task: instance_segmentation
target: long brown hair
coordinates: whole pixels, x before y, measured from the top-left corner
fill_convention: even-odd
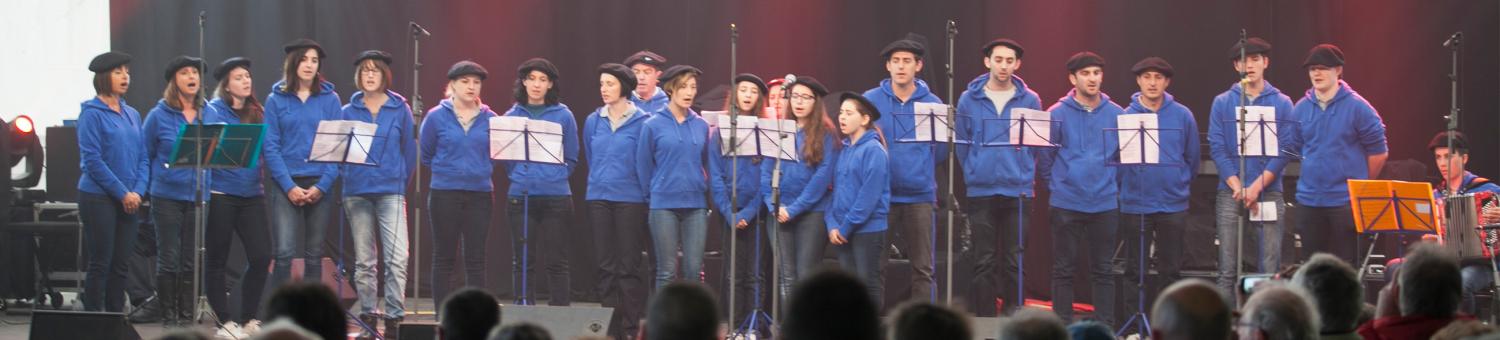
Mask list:
[[[768,94],[763,92],[758,95],[751,111],[739,111],[739,115],[747,115],[758,118],[763,116],[766,106]],[[726,113],[738,110],[737,104],[738,102],[738,84],[743,82],[734,82],[729,88],[725,103],[725,109]],[[752,158],[752,164],[759,164],[761,157],[757,156]],[[761,89],[757,86],[757,90]]]
[[[244,103],[240,109],[233,109],[235,98],[226,90],[230,79],[224,79],[217,84],[216,97],[223,99],[234,112],[240,117],[241,123],[248,124],[257,124],[263,122],[263,107],[255,96],[253,86],[250,94],[243,99]],[[250,70],[246,69],[247,73]]]
[[[789,99],[784,116],[788,116],[802,123],[805,139],[801,152],[803,162],[813,168],[823,161],[824,148],[828,147],[825,142],[825,134],[836,132],[832,122],[828,117],[824,98],[820,96],[815,96],[812,111],[806,118],[798,118],[793,111]],[[806,86],[800,84],[796,86]]]
[[[169,107],[179,111],[184,110],[180,102],[182,94],[178,88],[175,75],[167,84],[163,92],[163,98]],[[199,90],[193,97],[193,106],[194,110],[199,112],[201,117],[202,109],[205,104],[205,97],[204,92],[201,87],[201,75],[200,77],[200,86]]]
[[[287,54],[284,60],[283,67],[283,74],[281,91],[286,93],[295,94],[299,91],[300,80],[297,75],[297,69],[307,51],[313,49],[310,47],[297,49]],[[321,84],[326,81],[321,71],[321,61],[320,59],[319,67],[309,88],[310,96],[319,94],[322,86]]]

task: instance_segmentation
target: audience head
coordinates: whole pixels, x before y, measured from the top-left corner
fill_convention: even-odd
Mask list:
[[[483,340],[493,327],[499,324],[501,315],[498,300],[492,295],[480,289],[474,288],[465,288],[449,295],[443,302],[439,316],[440,330],[440,339],[449,340]]]
[[[1351,333],[1358,327],[1360,315],[1363,311],[1363,287],[1354,268],[1335,256],[1319,252],[1306,261],[1292,277],[1291,284],[1308,292],[1316,309],[1322,324],[1320,332],[1324,334],[1334,334]]]
[[[823,270],[815,273],[801,281],[792,291],[788,308],[782,319],[782,327],[783,339],[789,340],[879,339],[880,323],[877,309],[861,280],[845,272],[836,270]]]
[[[300,326],[293,322],[288,318],[279,318],[263,324],[259,332],[255,334],[250,338],[253,340],[317,340],[322,338],[317,335]]]
[[[1500,328],[1475,320],[1454,320],[1434,334],[1430,339],[1435,340],[1459,340],[1476,338],[1482,336],[1500,333]]]
[[[999,326],[998,340],[1045,340],[1068,339],[1069,335],[1068,330],[1063,321],[1053,312],[1045,310],[1032,308],[1024,308],[1015,312],[1008,318],[1002,319]]]
[[[273,320],[284,317],[311,332],[326,339],[341,339],[347,337],[345,315],[334,293],[328,287],[318,283],[306,282],[298,282],[284,285],[275,290],[263,310],[263,320]]]
[[[1152,337],[1157,340],[1174,339],[1228,339],[1231,333],[1232,309],[1223,299],[1224,293],[1220,292],[1214,285],[1206,281],[1195,279],[1189,279],[1176,282],[1161,292],[1155,302],[1151,315]]]
[[[535,324],[523,322],[517,324],[500,327],[496,327],[490,334],[488,340],[551,340],[552,337],[548,331],[540,326]]]
[[[647,307],[645,333],[648,340],[710,340],[721,339],[722,334],[719,330],[719,315],[714,298],[709,290],[700,284],[689,282],[675,282],[667,285],[655,293]]]
[[[1294,340],[1314,340],[1319,338],[1319,324],[1315,310],[1305,293],[1295,286],[1277,284],[1263,287],[1252,295],[1243,307],[1238,325],[1241,339]]]
[[[1461,299],[1462,282],[1458,255],[1436,243],[1416,243],[1406,255],[1397,275],[1400,311],[1403,316],[1419,315],[1437,318],[1451,318],[1456,312]]]
[[[914,301],[902,305],[895,310],[889,320],[891,327],[889,332],[892,340],[947,339],[973,339],[972,332],[968,316],[950,308],[924,301]]]
[[[1095,320],[1085,320],[1069,325],[1067,328],[1070,340],[1115,340],[1114,331],[1108,326]]]

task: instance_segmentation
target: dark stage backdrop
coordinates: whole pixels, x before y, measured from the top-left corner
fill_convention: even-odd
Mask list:
[[[1449,104],[1449,52],[1439,45],[1455,30],[1465,32],[1463,85],[1464,129],[1476,150],[1469,167],[1481,175],[1500,176],[1499,100],[1495,95],[1500,77],[1500,3],[1493,1],[1314,1],[1292,0],[1210,1],[1186,0],[1096,1],[863,1],[710,1],[688,0],[616,1],[393,1],[387,0],[247,1],[112,0],[110,20],[113,49],[134,54],[136,76],[129,102],[144,110],[157,100],[164,82],[158,76],[170,56],[198,53],[198,11],[207,11],[206,56],[212,65],[232,55],[253,58],[256,91],[262,96],[279,77],[282,43],[305,36],[321,42],[329,54],[322,70],[345,99],[353,92],[351,58],[364,49],[382,49],[396,55],[394,89],[410,97],[412,82],[412,50],[407,21],[422,23],[434,36],[422,40],[421,90],[428,108],[440,100],[447,67],[463,58],[477,61],[493,72],[484,89],[484,100],[498,112],[510,107],[514,67],[529,57],[546,57],[560,66],[562,98],[579,119],[600,105],[593,69],[602,62],[617,62],[641,48],[659,52],[675,64],[693,64],[705,70],[704,89],[726,82],[730,75],[729,23],[736,23],[740,29],[738,70],[773,78],[789,73],[816,76],[832,89],[864,91],[886,77],[878,51],[888,42],[913,31],[929,38],[925,80],[945,99],[949,88],[941,70],[949,48],[944,36],[944,20],[958,21],[956,83],[960,88],[983,71],[978,47],[996,37],[1010,37],[1024,44],[1028,50],[1019,73],[1049,106],[1069,89],[1063,62],[1072,53],[1092,49],[1108,59],[1104,88],[1116,103],[1126,105],[1136,88],[1127,67],[1146,56],[1162,56],[1173,63],[1178,74],[1169,91],[1194,111],[1201,129],[1206,131],[1211,97],[1227,89],[1236,77],[1225,55],[1242,28],[1275,44],[1268,79],[1296,101],[1310,85],[1300,65],[1309,47],[1324,41],[1341,45],[1348,56],[1345,78],[1380,111],[1387,126],[1392,161],[1410,159],[1430,167],[1423,176],[1436,178],[1425,144],[1442,127]],[[1038,205],[1029,218],[1028,297],[1049,297],[1050,240],[1045,209]],[[489,289],[510,295],[510,245],[503,201],[497,200],[488,256]],[[578,245],[572,253],[575,293],[586,298],[594,280],[591,226],[581,217],[573,221]],[[426,297],[430,281],[430,225],[421,226],[422,292]],[[1189,269],[1210,269],[1215,253],[1210,243],[1194,242]],[[581,215],[586,168],[580,167],[572,182]],[[1194,225],[1195,240],[1212,240],[1212,225]],[[1209,211],[1212,207],[1195,200],[1193,211]],[[409,207],[425,204],[425,198],[412,196]],[[504,176],[496,176],[497,190],[506,188]]]

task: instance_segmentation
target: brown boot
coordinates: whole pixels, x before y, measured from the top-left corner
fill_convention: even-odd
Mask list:
[[[399,340],[399,326],[405,319],[401,317],[397,317],[395,318],[388,318],[384,320],[383,335],[385,340]]]
[[[358,316],[359,322],[363,324],[360,328],[359,336],[355,339],[362,340],[371,340],[375,338],[375,336],[372,330],[376,330],[378,325],[379,317],[374,314],[361,314]]]

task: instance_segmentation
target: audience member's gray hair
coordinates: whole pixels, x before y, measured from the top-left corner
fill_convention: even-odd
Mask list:
[[[322,338],[297,324],[288,318],[278,318],[264,324],[259,332],[251,337],[252,340],[322,340]]]
[[[1316,308],[1322,323],[1321,332],[1327,334],[1352,333],[1358,326],[1358,322],[1364,306],[1363,300],[1364,296],[1363,287],[1354,268],[1335,256],[1325,253],[1317,253],[1301,266],[1292,278],[1292,284],[1305,290],[1312,298],[1311,302]]]
[[[1026,308],[1017,311],[1008,318],[1002,320],[999,327],[998,340],[1043,340],[1068,339],[1068,334],[1065,323],[1053,312],[1034,308]]]
[[[1263,332],[1268,340],[1314,340],[1319,338],[1319,325],[1318,316],[1305,292],[1296,287],[1277,284],[1264,287],[1252,295],[1244,305],[1241,326]]]
[[[1187,279],[1172,284],[1161,293],[1154,304],[1151,316],[1153,331],[1167,335],[1157,339],[1229,339],[1231,332],[1231,322],[1232,316],[1231,307],[1223,300],[1223,294],[1211,283],[1197,279]]]
[[[1397,278],[1400,289],[1399,294],[1399,306],[1403,316],[1419,315],[1437,318],[1447,318],[1453,316],[1459,305],[1462,287],[1459,260],[1456,254],[1440,245],[1424,242],[1413,246],[1404,259]]]

